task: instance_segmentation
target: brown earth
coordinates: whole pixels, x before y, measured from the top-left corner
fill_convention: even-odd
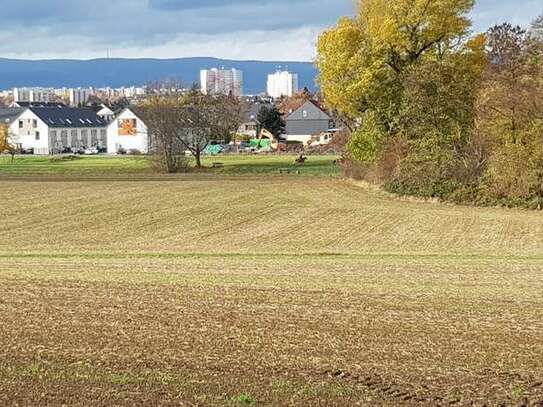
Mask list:
[[[319,406],[396,405],[543,405],[543,219],[535,212],[465,208],[394,200],[336,180],[275,180],[265,183],[260,180],[212,182],[50,182],[0,182],[2,214],[0,252],[0,406],[221,405]]]

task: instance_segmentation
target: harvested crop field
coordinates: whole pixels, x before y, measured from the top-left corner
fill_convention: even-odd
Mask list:
[[[335,178],[262,177],[216,178],[187,177],[176,181],[0,182],[2,214],[0,252],[0,405],[199,405],[340,406],[363,405],[543,405],[543,219],[538,212],[473,208],[400,201]]]

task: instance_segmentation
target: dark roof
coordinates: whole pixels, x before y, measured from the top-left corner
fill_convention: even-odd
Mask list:
[[[308,102],[310,103],[325,114],[328,115],[327,110],[323,107],[321,103],[312,99],[299,99],[291,102],[284,106],[284,112],[282,112],[288,116],[296,112],[306,105]]]
[[[18,105],[18,106],[23,108],[26,107],[55,107],[59,108],[61,107],[65,107],[67,106],[63,103],[57,102],[15,102],[14,105]]]
[[[25,108],[4,108],[0,109],[0,124],[9,124],[15,120],[19,115],[25,111]]]
[[[257,120],[258,113],[259,113],[262,107],[272,107],[274,106],[270,103],[262,102],[254,102],[256,103],[252,103],[244,110],[243,114],[243,118],[244,122],[248,123],[249,122],[256,122]]]
[[[108,123],[97,115],[95,112],[90,109],[81,108],[53,107],[34,107],[29,109],[46,124],[50,127],[57,128],[70,128],[93,127],[105,127]]]

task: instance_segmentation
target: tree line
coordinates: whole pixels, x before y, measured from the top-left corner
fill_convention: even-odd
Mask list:
[[[382,185],[391,192],[444,199],[462,203],[489,205],[497,204],[541,208],[543,201],[543,17],[534,18],[533,24],[527,29],[506,23],[491,28],[484,34],[472,34],[468,15],[474,6],[474,0],[359,0],[356,17],[341,19],[336,26],[322,34],[319,40],[317,62],[320,72],[319,80],[326,103],[336,111],[349,130],[347,149],[350,174]]]

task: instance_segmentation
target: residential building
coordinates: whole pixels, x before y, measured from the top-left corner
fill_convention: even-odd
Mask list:
[[[216,70],[200,70],[200,80],[201,92],[206,95],[211,94],[215,92],[216,84]]]
[[[107,144],[106,122],[89,109],[49,107],[28,107],[10,124],[9,131],[18,147],[25,149],[34,149],[34,154],[43,155],[61,153],[68,149],[76,150],[94,147],[99,148],[105,148]]]
[[[209,70],[201,70],[200,73],[201,91],[203,94],[220,95],[218,94],[227,95],[232,95],[240,98],[243,94],[243,72],[236,69],[220,69],[214,68]]]
[[[150,149],[150,140],[148,134],[147,127],[143,121],[135,114],[133,110],[129,108],[125,108],[107,127],[107,149],[109,154],[116,154],[122,151],[126,152],[137,151],[144,154],[148,153]]]
[[[90,98],[92,94],[92,90],[88,88],[72,88],[68,90],[69,96],[69,101],[71,106],[75,107],[82,106],[86,105]]]
[[[13,96],[14,102],[40,102],[45,103],[54,101],[56,97],[53,89],[45,88],[13,88]]]
[[[246,136],[250,138],[256,138],[258,135],[258,114],[263,106],[267,106],[271,107],[271,104],[264,102],[257,101],[252,103],[248,105],[247,109],[243,112],[243,122],[240,126],[236,132],[238,136]]]
[[[9,129],[14,120],[16,120],[25,109],[17,107],[13,107],[11,108],[0,108],[0,139],[4,139],[5,137],[9,136],[9,141],[12,142],[11,138],[11,133]]]
[[[267,86],[267,94],[274,98],[279,98],[283,96],[290,97],[298,92],[298,74],[285,71],[277,71],[276,73],[268,75]]]
[[[285,120],[286,124],[286,139],[289,141],[298,141],[307,144],[311,139],[315,135],[326,132],[330,129],[334,128],[334,121],[331,116],[327,113],[319,106],[315,102],[308,100],[298,108],[289,113]]]
[[[13,91],[13,99],[15,102],[26,101],[30,101],[30,90],[26,88],[14,88]]]
[[[22,113],[23,113],[25,109],[20,107],[11,107],[9,108],[4,108],[0,109],[0,124],[10,126],[13,121],[14,120]]]
[[[20,108],[37,107],[55,107],[60,108],[65,107],[67,106],[63,103],[59,102],[24,102],[18,101],[20,102],[14,102],[9,106],[14,108],[18,107]]]
[[[114,111],[110,109],[110,108],[103,104],[100,106],[100,110],[97,111],[97,115],[101,118],[106,122],[109,123],[114,119],[115,115]]]
[[[31,89],[29,93],[29,102],[40,103],[45,103],[52,102],[56,98],[53,90],[51,89],[45,89],[37,88],[35,89]]]

